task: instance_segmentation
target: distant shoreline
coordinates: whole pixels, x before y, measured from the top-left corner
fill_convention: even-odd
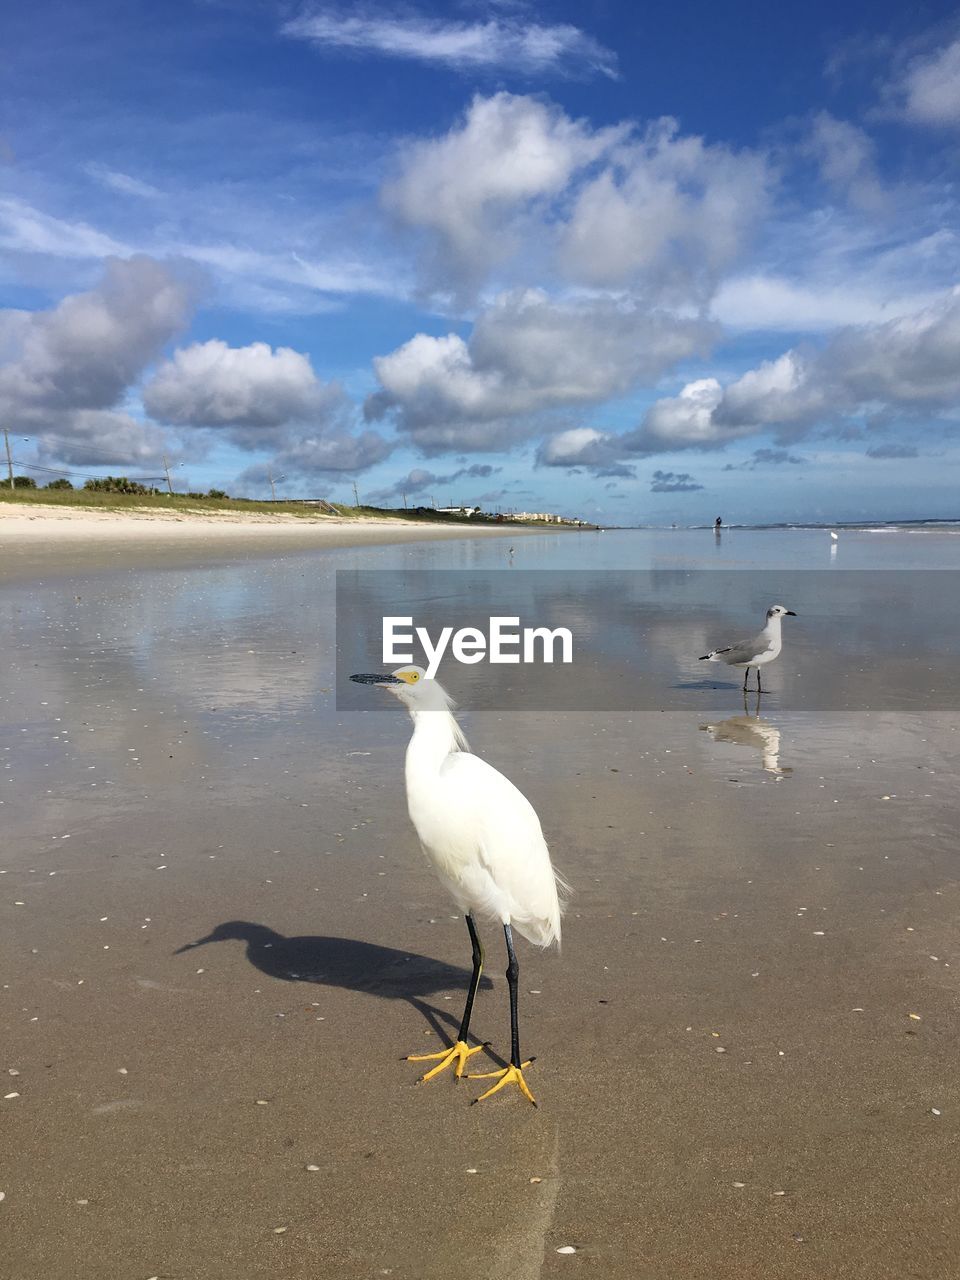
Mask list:
[[[487,538],[518,538],[548,532],[570,532],[570,527],[558,526],[404,520],[326,516],[302,517],[277,513],[215,512],[193,513],[181,510],[121,510],[6,502],[0,504],[0,582],[56,575],[128,568],[169,568],[296,552],[424,541]]]

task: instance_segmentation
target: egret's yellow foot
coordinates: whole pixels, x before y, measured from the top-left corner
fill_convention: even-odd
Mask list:
[[[424,1055],[409,1055],[406,1060],[418,1062],[439,1060],[437,1065],[422,1076],[419,1083],[427,1082],[442,1072],[453,1063],[457,1063],[455,1073],[457,1080],[462,1077],[464,1066],[470,1056],[480,1051],[484,1046],[468,1047],[466,1043],[458,1040],[455,1044],[448,1049],[435,1053]]]
[[[535,1100],[524,1079],[523,1070],[531,1065],[532,1059],[518,1067],[512,1064],[506,1068],[501,1070],[487,1073],[469,1074],[468,1079],[475,1079],[498,1078],[496,1083],[473,1101],[479,1102],[491,1096],[510,1083],[515,1083],[523,1094],[533,1105],[537,1105]]]

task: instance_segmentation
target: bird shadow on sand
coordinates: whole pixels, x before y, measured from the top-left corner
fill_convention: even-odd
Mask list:
[[[383,999],[404,1001],[420,1012],[439,1037],[452,1044],[459,1025],[458,1016],[430,1004],[426,998],[456,990],[466,992],[472,972],[426,956],[345,937],[313,935],[287,937],[262,924],[246,921],[227,921],[216,926],[209,934],[174,951],[175,956],[215,942],[239,941],[245,944],[247,961],[270,978],[291,982],[303,982],[365,993]],[[492,981],[483,975],[479,989],[492,989]]]

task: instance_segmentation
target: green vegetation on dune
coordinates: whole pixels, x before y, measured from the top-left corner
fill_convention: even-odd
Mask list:
[[[18,488],[11,491],[7,485],[0,485],[0,502],[49,507],[66,507],[125,512],[140,512],[156,510],[169,510],[188,513],[208,514],[227,511],[244,512],[279,513],[311,518],[316,518],[317,509],[294,503],[275,503],[170,493],[143,494],[77,489],[35,490]]]

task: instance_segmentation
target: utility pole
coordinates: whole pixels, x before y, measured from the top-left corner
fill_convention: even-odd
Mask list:
[[[404,493],[402,496],[404,508],[406,510],[408,509],[407,504],[406,494]]]
[[[172,484],[168,462],[166,454],[162,454],[163,466],[165,471],[169,492],[172,496],[174,492]]]
[[[275,503],[276,499],[275,484],[283,481],[287,477],[284,475],[274,476],[271,468],[268,468],[268,477],[271,489],[272,499]]]
[[[3,431],[5,444],[7,463],[8,468],[9,484],[11,491],[15,488],[12,459],[9,438],[8,429],[4,426]]]
[[[360,507],[357,485],[354,480],[353,485],[355,500],[355,507],[358,508]]]

